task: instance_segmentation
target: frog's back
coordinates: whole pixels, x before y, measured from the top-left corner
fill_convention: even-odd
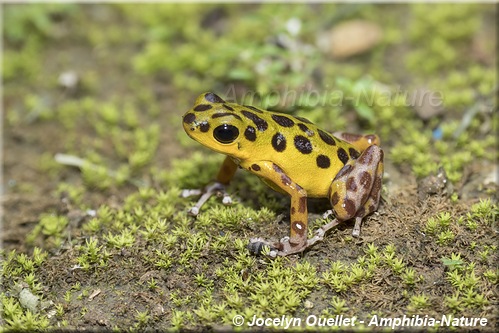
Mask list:
[[[261,139],[265,144],[260,153],[255,154],[255,160],[267,159],[278,165],[288,176],[305,189],[310,197],[322,197],[327,196],[330,184],[338,173],[349,160],[357,158],[360,153],[353,145],[334,136],[304,118],[279,113],[266,111],[265,114],[269,125],[267,130],[261,134]]]
[[[357,158],[360,153],[353,145],[334,136],[321,129],[306,119],[285,114],[263,110],[254,107],[225,102],[216,95],[208,93],[199,97],[193,109],[184,115],[184,126],[189,135],[204,145],[214,150],[233,157],[237,161],[253,162],[264,161],[270,161],[280,167],[289,177],[306,190],[309,196],[319,197],[327,196],[329,186],[336,175],[349,160]],[[225,133],[225,129],[234,136],[233,141],[227,142],[221,142],[216,138],[220,131]]]

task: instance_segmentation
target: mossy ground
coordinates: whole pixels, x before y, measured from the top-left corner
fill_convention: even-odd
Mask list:
[[[498,324],[497,183],[490,182],[497,158],[495,135],[498,121],[494,96],[496,90],[493,5],[285,5],[238,5],[162,4],[137,7],[130,5],[41,5],[4,5],[4,89],[4,167],[2,278],[2,330],[44,328],[93,329],[231,329],[234,315],[272,317],[355,316],[367,322],[354,328],[374,329],[367,324],[372,316],[396,317],[417,315],[439,318],[444,315],[488,318],[488,325],[480,330],[493,331]],[[250,236],[277,239],[288,234],[289,199],[271,191],[252,175],[239,173],[229,190],[238,200],[229,208],[212,198],[196,220],[186,214],[194,199],[181,199],[179,189],[202,187],[214,177],[223,158],[190,141],[181,129],[180,118],[199,93],[210,90],[218,93],[259,91],[254,104],[304,116],[332,131],[379,132],[385,152],[386,170],[383,201],[378,211],[365,220],[360,238],[351,238],[352,223],[343,223],[304,255],[273,259],[250,256],[245,246]],[[366,54],[341,61],[333,61],[314,47],[317,32],[348,19],[367,19],[382,26],[383,42]],[[287,90],[304,91],[311,86],[318,91],[341,89],[347,97],[372,92],[353,103],[331,106],[314,104],[311,97],[274,106],[268,97]],[[443,93],[444,114],[421,120],[402,96],[394,93],[400,85],[403,91],[423,87]],[[422,179],[437,172],[442,165],[453,188],[421,199]],[[311,230],[326,222],[320,216],[329,207],[325,201],[309,202]],[[82,159],[78,168],[60,164],[53,159],[57,152]],[[294,36],[287,27],[292,17],[301,20],[301,32]],[[60,83],[59,76],[78,77],[76,85]],[[294,42],[283,46],[275,42],[278,34]]]

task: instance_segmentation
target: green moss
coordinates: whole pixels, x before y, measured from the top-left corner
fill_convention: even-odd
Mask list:
[[[21,5],[14,5],[6,6],[5,10],[7,15],[5,23],[9,26],[9,30],[6,36],[9,40],[16,42],[23,42],[28,35],[37,35],[40,37],[49,37],[55,33],[56,26],[56,22],[53,18],[54,16],[63,14],[70,15],[76,14],[77,7],[71,4],[58,4],[46,5],[36,4],[31,6]]]
[[[407,67],[414,72],[430,74],[443,68],[447,69],[455,66],[462,65],[462,57],[458,57],[459,52],[471,38],[479,27],[479,20],[476,13],[480,11],[480,6],[473,4],[458,6],[454,6],[447,4],[440,4],[436,6],[431,6],[431,11],[427,4],[411,4],[413,18],[409,26],[409,32],[410,40],[418,45],[417,50],[409,53],[406,59]],[[466,26],[455,27],[453,23],[457,21],[465,23]],[[433,38],[426,37],[433,34]],[[434,32],[438,32],[437,36]]]
[[[43,214],[40,219],[39,223],[35,227],[27,236],[27,243],[33,243],[38,237],[41,233],[43,235],[45,240],[50,244],[56,247],[60,245],[63,239],[66,228],[69,222],[68,218],[65,216],[60,216],[52,214]]]
[[[454,240],[455,236],[453,232],[450,230],[445,230],[447,231],[442,231],[438,236],[437,243],[441,245],[445,245],[450,243]]]
[[[346,267],[342,262],[338,261],[332,263],[328,271],[325,271],[322,275],[321,281],[326,285],[336,292],[344,292],[348,290],[353,286],[358,284],[362,282],[369,281],[373,276],[373,269],[367,265],[367,266],[359,263],[350,265],[350,267]],[[363,260],[358,260],[361,262]]]
[[[429,307],[432,305],[428,296],[424,294],[419,294],[421,295],[414,295],[410,297],[409,304],[407,308],[407,310],[411,313],[413,313]]]
[[[38,313],[40,309],[40,298],[45,289],[39,280],[35,272],[46,260],[48,253],[38,248],[34,248],[32,257],[23,253],[17,254],[16,251],[10,251],[5,259],[2,249],[2,260],[1,273],[0,277],[3,282],[0,296],[3,324],[2,329],[17,330],[25,330],[46,329],[49,325],[49,319],[42,313]],[[46,302],[41,302],[42,305]]]
[[[85,240],[85,245],[79,248],[80,256],[77,257],[78,265],[84,269],[89,269],[93,265],[105,266],[107,261],[110,257],[110,253],[101,245],[100,247],[98,244],[98,240],[95,238],[90,238]]]
[[[21,75],[32,81],[41,71],[41,64],[34,60],[37,52],[41,45],[40,41],[34,36],[26,39],[24,47],[20,51],[16,50],[7,50],[3,56],[4,70],[2,71],[3,77],[6,82],[11,82]]]
[[[172,82],[178,88],[193,91],[203,91],[206,87],[219,85],[228,79],[244,81],[254,85],[259,92],[265,95],[270,92],[284,80],[295,86],[306,83],[313,69],[313,57],[297,49],[292,53],[288,50],[264,41],[267,37],[266,31],[270,30],[285,31],[285,21],[293,16],[289,12],[276,19],[272,4],[248,9],[255,15],[231,15],[233,5],[217,5],[223,17],[232,27],[221,36],[217,36],[212,30],[202,28],[202,18],[217,7],[207,5],[199,7],[183,6],[181,10],[194,19],[187,30],[180,14],[172,17],[170,12],[152,7],[143,7],[142,17],[146,16],[151,19],[147,23],[167,20],[170,24],[168,29],[159,29],[152,25],[149,33],[154,36],[146,47],[144,53],[135,58],[134,67],[140,73],[166,71],[172,74]],[[299,69],[291,64],[298,57],[302,58],[302,64]],[[310,9],[305,6],[299,12],[304,15]],[[265,20],[269,12],[273,12],[272,20]],[[218,51],[210,47],[216,42]],[[269,57],[274,57],[274,62],[268,62]],[[252,47],[247,47],[250,40]]]
[[[403,272],[402,276],[401,276],[404,282],[407,286],[414,286],[416,283],[417,282],[422,280],[423,279],[421,275],[418,278],[416,275],[416,271],[412,268],[405,268],[404,272]]]

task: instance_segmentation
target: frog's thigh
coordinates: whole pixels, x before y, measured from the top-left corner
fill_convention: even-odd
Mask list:
[[[380,145],[380,140],[378,136],[373,134],[364,135],[348,133],[344,132],[336,132],[332,134],[335,135],[334,136],[350,143],[358,150],[363,151],[369,147],[373,145]]]
[[[376,173],[373,185],[369,196],[362,209],[358,212],[356,216],[361,218],[375,211],[378,207],[380,199],[382,185],[383,171],[384,167],[383,162],[383,153],[381,150],[381,159],[376,170]]]
[[[302,246],[306,244],[308,223],[307,200],[307,193],[301,186],[297,184],[277,165],[268,161],[258,161],[260,162],[250,163],[241,166],[249,170],[253,173],[271,182],[277,187],[291,196],[290,221],[290,237],[289,242],[292,247]]]
[[[383,167],[382,163],[383,157],[383,152],[378,146],[374,145],[369,147],[355,160],[350,160],[340,171],[331,184],[329,197],[336,216],[339,220],[347,220],[356,217],[361,219],[366,215],[375,210],[379,201],[379,197],[381,186],[381,180],[383,172]]]

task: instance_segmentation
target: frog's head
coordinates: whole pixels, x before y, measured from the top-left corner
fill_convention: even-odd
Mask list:
[[[184,114],[183,119],[183,125],[186,132],[190,137],[207,147],[215,151],[235,157],[241,157],[240,144],[240,137],[243,133],[245,127],[244,122],[236,110],[237,106],[231,103],[228,103],[214,93],[209,92],[203,94],[198,97],[193,108]]]

